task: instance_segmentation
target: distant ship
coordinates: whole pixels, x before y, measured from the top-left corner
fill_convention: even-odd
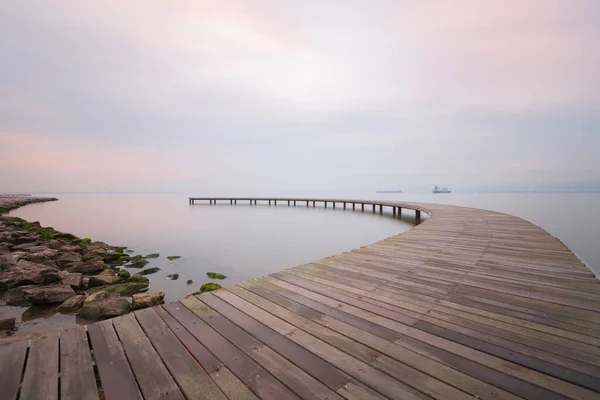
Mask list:
[[[451,193],[451,190],[447,187],[438,187],[437,185],[435,186],[434,187],[432,193]]]
[[[375,192],[378,193],[402,193],[401,190],[383,190],[379,189]]]

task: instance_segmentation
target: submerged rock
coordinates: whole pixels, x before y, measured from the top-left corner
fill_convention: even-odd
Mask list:
[[[100,291],[86,298],[82,307],[77,314],[80,318],[88,320],[100,320],[114,317],[125,314],[131,311],[131,306],[127,300],[116,293],[112,293],[105,291]]]
[[[121,270],[117,272],[119,273],[116,275],[125,280],[127,280],[129,279],[131,275],[130,272],[124,269]]]
[[[132,297],[132,308],[135,310],[155,306],[163,303],[165,294],[164,292],[152,292],[150,293],[134,294]]]
[[[23,290],[30,288],[38,287],[35,285],[27,285],[9,289],[4,295],[4,299],[8,305],[14,306],[18,306],[23,305],[28,303],[28,301],[25,297]]]
[[[189,279],[186,283],[188,284],[186,285],[189,285],[193,283],[193,280]]]
[[[86,296],[84,295],[76,295],[66,300],[59,306],[58,305],[57,311],[64,313],[72,313],[76,312],[83,306]]]
[[[179,278],[179,274],[175,273],[176,274],[169,274],[167,277],[168,279],[173,280],[177,280]]]
[[[147,260],[141,259],[136,261],[131,263],[132,264],[127,265],[128,268],[142,268],[146,266],[149,262]]]
[[[0,331],[4,330],[8,330],[8,331],[16,329],[15,328],[15,326],[16,318],[12,317],[10,318],[1,318],[0,321]]]
[[[147,275],[155,273],[161,270],[157,267],[152,267],[143,270],[138,273],[140,275]]]
[[[75,295],[75,293],[69,285],[46,285],[48,286],[31,287],[23,290],[24,296],[27,300],[33,304],[61,303]]]

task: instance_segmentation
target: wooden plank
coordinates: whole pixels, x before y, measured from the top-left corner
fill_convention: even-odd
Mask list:
[[[152,308],[136,311],[135,314],[137,320],[172,376],[187,399],[217,399],[226,400],[226,397],[192,356]]]
[[[173,303],[162,306],[198,340],[216,356],[221,362],[259,397],[265,399],[281,400],[286,399],[299,399],[293,393],[263,368],[232,344],[181,303]]]
[[[50,333],[47,337],[31,341],[21,392],[20,399],[25,400],[57,400],[59,396],[59,338],[57,333]]]
[[[97,369],[104,394],[105,400],[132,399],[142,399],[137,383],[128,362],[121,344],[117,336],[113,326],[111,320],[103,321],[88,325],[88,332],[93,350]]]
[[[285,333],[279,333],[260,323],[214,295],[211,294],[201,299],[204,303],[263,343],[283,356],[308,373],[328,387],[335,391],[337,390],[350,380],[349,376],[344,373],[300,346],[291,341],[284,336],[290,333],[296,329],[293,325],[289,325],[291,329]],[[273,319],[264,322],[273,322]]]
[[[3,360],[0,364],[0,399],[12,400],[16,399],[27,352],[27,341],[21,341],[0,346],[0,360]]]
[[[322,397],[339,398],[333,391],[313,378],[306,372],[296,366],[252,336],[244,331],[196,298],[191,297],[185,299],[185,305],[212,327],[285,384],[302,398],[318,398]],[[302,362],[302,357],[307,357],[310,353],[304,354],[298,349],[286,348],[287,355]],[[332,374],[321,366],[324,373]],[[319,362],[313,355],[312,361]],[[297,354],[291,354],[295,349]],[[344,383],[350,379],[346,378]],[[282,336],[278,337],[287,340]],[[252,323],[248,321],[248,326]],[[258,325],[258,321],[253,322]],[[283,345],[279,345],[280,350]]]
[[[145,399],[184,399],[183,395],[150,342],[137,322],[133,314],[126,314],[126,315],[115,318],[112,321],[121,342],[124,350],[133,372],[139,384],[140,389]]]
[[[60,333],[60,383],[61,400],[98,400],[98,394],[88,339],[85,326],[77,325]]]
[[[190,353],[204,369],[208,373],[211,378],[229,399],[252,400],[258,399],[229,369],[202,345],[199,341],[165,310],[159,306],[154,308],[155,311],[173,332]]]

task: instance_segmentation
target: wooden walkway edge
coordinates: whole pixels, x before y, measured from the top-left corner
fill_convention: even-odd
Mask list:
[[[408,209],[419,223],[421,211],[431,216],[409,231],[345,253],[226,287],[220,290],[89,325],[73,327],[43,339],[0,346],[0,399],[220,399],[600,399],[600,281],[565,245],[539,227],[514,216],[485,210],[433,204],[334,199],[262,198],[190,198],[190,205],[204,200],[209,204],[247,202],[254,205],[258,202],[292,206],[337,206],[349,212],[365,210],[399,216]]]

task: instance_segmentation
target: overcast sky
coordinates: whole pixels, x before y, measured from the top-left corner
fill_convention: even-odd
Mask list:
[[[487,187],[600,187],[600,0],[441,0],[437,1],[365,0],[112,1],[47,1],[7,0],[0,2],[0,191],[178,191],[193,194],[239,193],[390,188],[422,191],[437,183],[459,190]]]

